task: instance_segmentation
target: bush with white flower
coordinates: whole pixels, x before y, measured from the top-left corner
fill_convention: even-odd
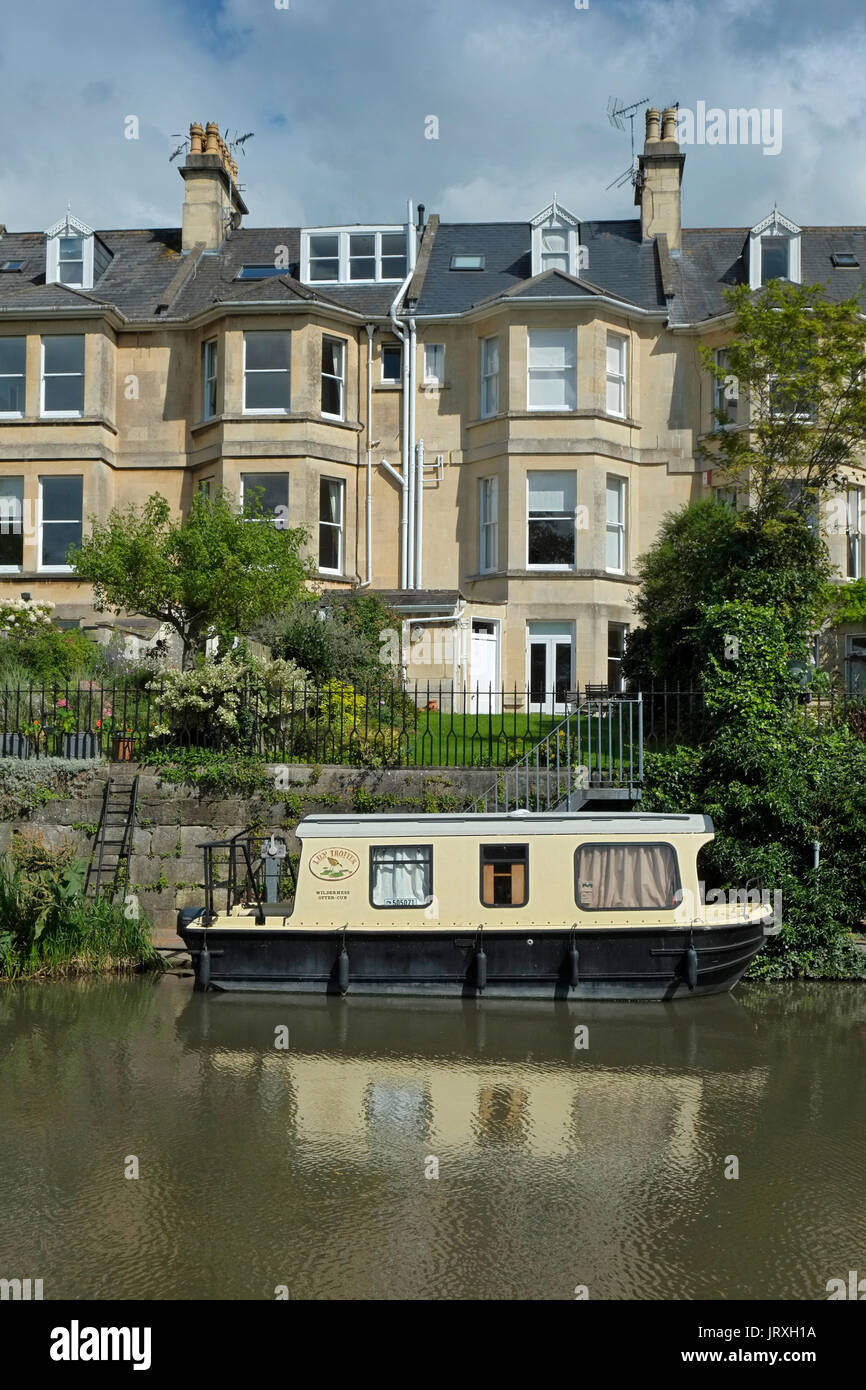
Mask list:
[[[0,599],[0,633],[15,636],[29,636],[37,631],[51,626],[51,614],[55,606],[52,602],[45,600],[34,601],[16,597]]]
[[[200,747],[225,748],[248,742],[255,733],[274,732],[290,726],[293,712],[301,712],[308,679],[305,673],[291,661],[263,659],[231,652],[218,661],[205,661],[188,670],[167,670],[147,686],[154,698],[155,719],[151,736]]]

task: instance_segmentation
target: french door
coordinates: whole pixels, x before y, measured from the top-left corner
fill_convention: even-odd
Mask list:
[[[573,684],[574,654],[574,629],[572,623],[534,622],[527,625],[527,681],[529,693],[529,707],[531,711],[548,714],[564,714],[566,710],[566,697]]]

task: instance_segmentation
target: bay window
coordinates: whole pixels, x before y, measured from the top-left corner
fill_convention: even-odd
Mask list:
[[[624,418],[626,414],[626,365],[627,339],[621,335],[609,332],[607,336],[606,351],[606,413]]]
[[[321,400],[321,413],[333,419],[344,420],[345,354],[345,340],[328,337],[324,337],[322,343]]]
[[[606,534],[605,567],[608,572],[624,573],[626,553],[625,540],[625,501],[626,483],[624,479],[608,476],[606,486]]]
[[[70,417],[82,415],[84,410],[84,388],[85,340],[83,335],[54,335],[42,337],[42,352],[41,413],[45,416]]]
[[[83,526],[83,476],[70,475],[40,477],[39,482],[39,569],[66,570],[70,568],[66,556],[71,545],[81,545]]]
[[[494,336],[481,340],[481,417],[486,418],[496,415],[499,410],[499,337]]]

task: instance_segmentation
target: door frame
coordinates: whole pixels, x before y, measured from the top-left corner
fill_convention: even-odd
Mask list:
[[[543,620],[538,619],[526,621],[525,667],[526,673],[527,711],[555,716],[567,713],[567,703],[555,700],[555,648],[558,643],[568,640],[571,655],[568,688],[573,690],[576,665],[576,629],[574,621]],[[542,641],[546,642],[548,651],[545,684],[545,700],[543,705],[531,700],[531,645]],[[533,627],[539,628],[544,626],[560,628],[560,632],[546,634],[532,632]],[[551,654],[553,658],[552,670],[550,664]]]

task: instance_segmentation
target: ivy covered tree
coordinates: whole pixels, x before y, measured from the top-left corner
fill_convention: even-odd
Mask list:
[[[309,573],[302,552],[307,533],[300,529],[279,529],[254,501],[239,512],[226,492],[211,498],[197,493],[185,518],[175,518],[166,499],[155,493],[142,505],[113,511],[104,521],[92,517],[90,535],[68,556],[77,577],[93,585],[94,608],[149,616],[171,626],[182,642],[184,670],[190,665],[208,637],[216,636],[224,650],[237,637],[248,636],[262,620],[292,604]]]

